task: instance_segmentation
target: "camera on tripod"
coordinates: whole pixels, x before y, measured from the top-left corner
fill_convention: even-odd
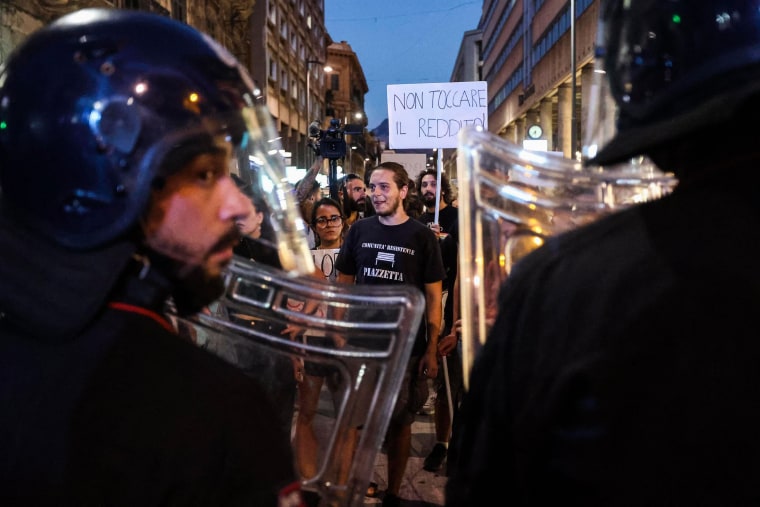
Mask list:
[[[361,125],[347,125],[343,129],[339,119],[332,118],[328,129],[321,129],[318,121],[312,122],[309,126],[309,135],[310,139],[309,144],[314,150],[324,158],[332,160],[344,158],[346,154],[346,148],[345,134],[353,135],[361,134],[363,130]]]

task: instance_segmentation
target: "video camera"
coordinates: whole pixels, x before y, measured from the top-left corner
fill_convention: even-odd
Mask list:
[[[321,129],[318,121],[312,122],[309,126],[309,135],[310,139],[309,144],[315,151],[318,154],[325,158],[332,160],[344,158],[346,154],[346,148],[345,134],[354,135],[363,133],[363,129],[361,125],[355,125],[349,124],[342,128],[341,123],[339,119],[331,118],[329,128],[325,130]]]

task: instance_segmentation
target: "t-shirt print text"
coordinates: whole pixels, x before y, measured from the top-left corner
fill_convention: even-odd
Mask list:
[[[364,243],[362,247],[377,249],[373,265],[363,267],[363,277],[368,278],[383,279],[401,283],[405,280],[403,272],[395,270],[397,266],[396,254],[408,255],[413,256],[415,252],[411,249],[403,247],[372,243]]]
[[[379,250],[385,250],[403,253],[411,256],[415,256],[415,250],[410,248],[400,246],[383,244],[365,242],[360,245],[364,248],[369,248]]]

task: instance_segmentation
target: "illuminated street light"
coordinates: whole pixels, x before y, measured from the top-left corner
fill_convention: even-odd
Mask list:
[[[353,172],[353,150],[356,150],[357,148],[353,143],[353,136],[359,134],[358,132],[348,131],[347,134],[351,135],[351,140],[350,149],[347,154],[347,163],[349,172]],[[355,120],[361,124],[365,114],[361,111],[357,111],[352,113],[350,111],[346,111],[346,115],[344,117],[344,128],[348,127],[348,118],[350,117]]]
[[[360,121],[362,120],[364,116],[363,112],[359,111],[356,112],[352,114],[354,120]],[[348,123],[348,118],[350,115],[346,114],[348,115],[344,117],[344,125]]]

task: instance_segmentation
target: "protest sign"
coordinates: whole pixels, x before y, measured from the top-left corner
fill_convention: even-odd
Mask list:
[[[488,109],[487,83],[483,81],[465,82],[433,83],[387,85],[387,96],[389,127],[389,145],[390,149],[453,148],[458,147],[458,133],[463,127],[471,125],[487,128]]]
[[[328,281],[337,282],[337,271],[335,268],[335,263],[338,257],[339,249],[319,249],[311,250],[313,257],[315,266],[324,274],[326,280]]]

